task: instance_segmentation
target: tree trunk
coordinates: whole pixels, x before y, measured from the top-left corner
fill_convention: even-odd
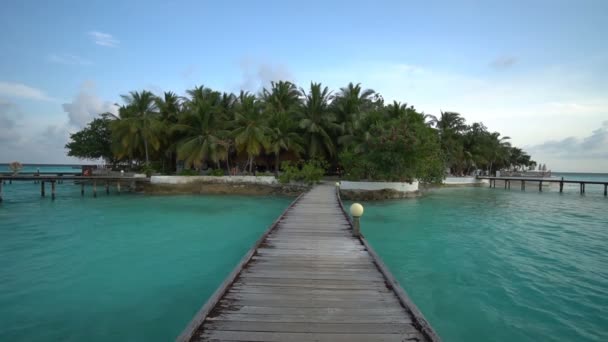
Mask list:
[[[144,140],[145,156],[146,160],[146,165],[149,165],[149,155],[148,146],[148,142],[146,138],[142,139]]]
[[[275,166],[275,174],[278,178],[279,175],[280,161],[280,152],[276,152]]]

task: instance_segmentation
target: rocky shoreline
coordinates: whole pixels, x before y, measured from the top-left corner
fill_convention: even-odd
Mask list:
[[[294,184],[263,184],[241,183],[213,183],[201,181],[196,181],[183,184],[143,184],[138,190],[146,194],[172,195],[175,194],[206,194],[229,195],[256,195],[261,196],[268,195],[297,196],[311,188],[307,186]]]
[[[340,196],[343,200],[360,201],[373,201],[380,200],[397,199],[414,198],[422,196],[422,192],[420,191],[403,192],[392,189],[370,190],[346,190],[340,189]]]

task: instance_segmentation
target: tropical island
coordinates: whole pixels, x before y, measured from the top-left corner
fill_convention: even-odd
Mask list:
[[[334,92],[320,83],[311,83],[307,90],[287,81],[277,81],[257,94],[242,91],[238,94],[221,92],[200,85],[187,91],[184,97],[170,91],[158,96],[147,90],[133,91],[121,97],[122,101],[117,114],[101,113],[82,130],[71,135],[67,145],[68,155],[84,159],[103,159],[115,169],[132,169],[148,173],[194,175],[202,172],[213,175],[257,174],[274,172],[284,183],[293,180],[315,181],[325,174],[333,174],[349,180],[356,180],[440,183],[447,174],[460,176],[469,175],[479,170],[491,175],[497,170],[534,168],[536,164],[526,152],[509,144],[509,137],[490,131],[481,123],[468,124],[460,114],[455,112],[442,112],[437,116],[426,114],[405,103],[395,102],[387,104],[379,93],[352,83]]]

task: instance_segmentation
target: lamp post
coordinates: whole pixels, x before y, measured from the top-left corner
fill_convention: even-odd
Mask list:
[[[350,212],[353,218],[353,234],[356,238],[360,236],[360,217],[363,215],[364,209],[362,205],[358,203],[353,203],[350,208]]]

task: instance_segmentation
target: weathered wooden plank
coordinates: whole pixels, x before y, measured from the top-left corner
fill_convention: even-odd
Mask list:
[[[202,341],[246,341],[255,342],[259,341],[276,342],[299,342],[304,341],[327,342],[367,342],[371,341],[388,342],[421,341],[422,339],[419,334],[350,334],[346,333],[342,334],[326,333],[327,334],[313,333],[288,333],[266,332],[253,332],[210,330],[202,333],[201,336]]]
[[[391,314],[379,313],[375,315],[371,315],[365,312],[358,315],[354,315],[348,312],[319,314],[312,315],[308,313],[306,314],[263,314],[241,313],[234,313],[224,312],[217,316],[207,318],[207,321],[227,321],[250,322],[290,322],[295,323],[299,322],[304,323],[321,323],[325,322],[342,323],[392,323],[397,324],[401,323],[405,324],[413,322],[402,312]]]
[[[366,333],[375,334],[391,334],[416,333],[416,327],[406,323],[401,324],[385,323],[353,323],[301,322],[269,322],[229,321],[216,320],[208,323],[207,328],[209,330],[243,331],[256,332],[271,332],[314,333],[339,333],[362,334]]]
[[[230,289],[230,293],[262,293],[285,294],[290,294],[294,295],[307,294],[334,295],[337,293],[351,294],[361,296],[373,295],[377,293],[385,293],[393,295],[391,291],[387,288],[369,289],[343,289],[339,288],[333,289],[300,288],[286,287],[280,287],[258,286],[249,285],[245,286],[241,285],[235,283]]]
[[[245,300],[291,300],[295,298],[299,300],[334,301],[346,301],[369,302],[385,302],[398,303],[397,299],[393,293],[383,293],[379,292],[375,293],[369,293],[366,295],[357,294],[357,293],[336,292],[332,294],[312,293],[301,292],[297,293],[268,293],[246,292],[231,292],[225,294],[224,298],[236,301]]]
[[[221,312],[224,313],[231,313],[265,315],[307,315],[311,317],[320,317],[328,315],[350,315],[361,316],[365,315],[372,316],[388,316],[403,315],[403,317],[409,318],[402,307],[369,308],[358,307],[360,308],[308,308],[300,307],[296,308],[284,307],[252,306],[231,305],[224,308]]]

